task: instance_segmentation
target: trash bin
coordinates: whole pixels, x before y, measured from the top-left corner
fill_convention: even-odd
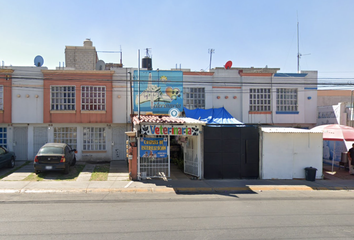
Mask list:
[[[316,177],[316,173],[317,169],[316,168],[308,167],[306,168],[305,169],[305,179],[308,181],[315,181]]]

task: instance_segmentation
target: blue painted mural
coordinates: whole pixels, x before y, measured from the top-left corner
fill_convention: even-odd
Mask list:
[[[150,112],[160,114],[168,114],[170,109],[177,108],[181,112],[183,109],[183,71],[160,71],[140,70],[140,93],[139,91],[138,72],[136,69],[134,72],[134,111],[137,112],[139,103],[139,95],[140,97],[140,112]]]

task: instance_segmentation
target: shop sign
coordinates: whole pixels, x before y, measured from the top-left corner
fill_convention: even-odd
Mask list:
[[[140,143],[140,153],[141,157],[156,158],[166,158],[167,156],[167,138],[141,138]]]
[[[198,126],[178,125],[142,125],[141,128],[141,134],[144,135],[167,135],[186,136],[195,136],[199,135],[199,128]]]

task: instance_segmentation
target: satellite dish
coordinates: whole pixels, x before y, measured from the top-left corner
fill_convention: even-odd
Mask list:
[[[230,69],[232,66],[232,61],[227,61],[229,62],[226,62],[225,66],[224,64],[225,69]]]
[[[39,55],[37,55],[34,59],[34,65],[37,67],[41,67],[43,65],[44,61],[43,57]]]
[[[96,70],[105,70],[105,62],[103,60],[99,60],[96,64]]]

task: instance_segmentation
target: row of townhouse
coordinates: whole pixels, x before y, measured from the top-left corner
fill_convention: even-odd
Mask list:
[[[126,132],[132,130],[131,115],[134,102],[132,94],[138,90],[137,68],[123,68],[121,64],[111,64],[102,70],[94,70],[95,65],[98,61],[97,53],[91,41],[86,40],[83,47],[66,47],[66,67],[50,70],[45,67],[14,67],[10,66],[0,68],[0,145],[16,152],[17,159],[26,160],[32,160],[40,147],[47,142],[66,142],[78,151],[77,159],[83,161],[99,161],[122,160],[126,159]],[[183,89],[181,95],[183,106],[189,109],[200,108],[215,108],[224,107],[237,119],[246,124],[260,124],[309,128],[316,124],[317,110],[317,71],[310,71],[288,74],[278,72],[279,68],[218,68],[212,69],[208,72],[196,72],[185,69],[172,69],[168,71],[178,73],[182,77],[180,85]],[[157,72],[154,70],[140,69],[144,72]],[[81,50],[85,53],[81,55],[76,52]],[[80,65],[79,61],[87,63]],[[86,58],[90,59],[88,64]]]
[[[0,134],[0,144],[16,152],[18,159],[33,159],[40,146],[47,142],[63,141],[68,143],[78,150],[78,160],[121,160],[126,158],[125,132],[131,130],[131,121],[130,74],[137,70],[126,68],[118,68],[112,71],[51,70],[35,67],[11,67],[0,70],[0,84],[1,104],[0,119],[1,123]],[[247,124],[266,124],[279,126],[312,127],[316,122],[317,92],[316,88],[317,72],[304,72],[300,74],[259,73],[257,69],[224,69],[218,68],[209,72],[199,72],[183,71],[183,105],[189,109],[200,108],[212,108],[225,107],[235,118]]]
[[[114,71],[87,71],[65,70],[51,70],[41,67],[9,67],[0,71],[0,93],[2,102],[0,114],[0,144],[11,150],[15,151],[17,158],[23,160],[33,159],[40,147],[47,142],[66,142],[78,151],[77,160],[121,160],[126,158],[125,145],[125,132],[129,129],[125,96],[126,86],[112,80],[115,76]]]
[[[317,103],[317,71],[304,71],[301,73],[276,73],[280,69],[274,68],[234,68],[228,69],[220,68],[216,68],[208,72],[183,72],[184,105],[188,108],[194,108],[193,104],[188,104],[188,92],[202,92],[202,98],[196,101],[190,100],[195,106],[203,108],[212,108],[225,107],[235,118],[244,123],[251,124],[266,124],[278,126],[293,127],[310,128],[316,125]]]

